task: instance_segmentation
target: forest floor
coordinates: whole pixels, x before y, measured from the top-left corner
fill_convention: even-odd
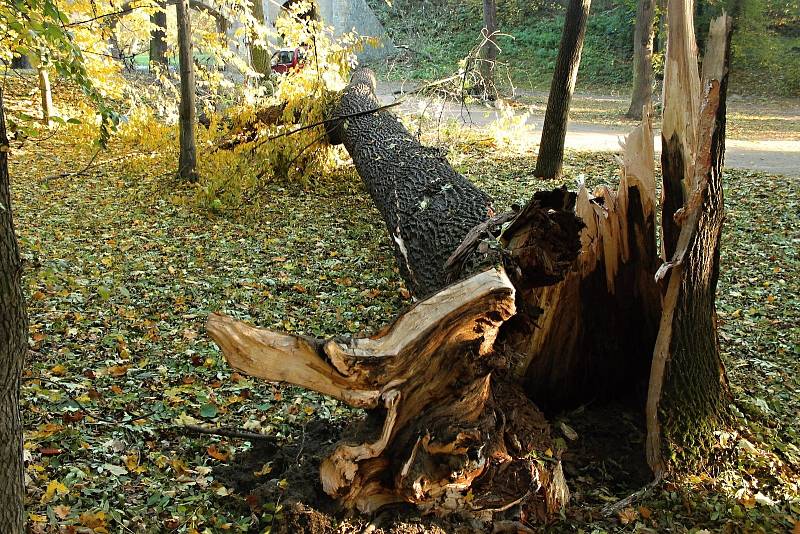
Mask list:
[[[370,528],[369,519],[338,516],[308,483],[321,449],[334,441],[338,429],[359,414],[332,400],[297,388],[253,380],[231,371],[202,326],[208,314],[218,310],[259,325],[318,337],[374,332],[410,304],[379,216],[350,166],[305,186],[268,183],[263,210],[217,216],[195,206],[195,190],[168,177],[176,165],[174,154],[140,149],[117,140],[92,161],[96,149],[67,128],[21,147],[12,143],[11,173],[15,219],[25,265],[24,282],[30,318],[31,351],[22,392],[25,431],[27,506],[30,532],[343,532],[475,532],[476,525],[458,518],[420,518],[412,511],[394,511]],[[626,496],[641,484],[629,462],[631,450],[641,451],[639,420],[612,407],[587,406],[554,416],[554,428],[572,427],[565,463],[573,500],[564,515],[534,529],[561,532],[778,532],[800,530],[800,191],[795,177],[732,169],[725,174],[726,216],[717,304],[723,354],[735,399],[733,428],[718,437],[729,456],[711,471],[667,480],[637,502],[607,517],[601,506]],[[444,147],[455,166],[496,199],[499,210],[556,184],[534,179],[535,146],[520,141],[514,122],[486,133],[422,122],[424,140]],[[579,177],[594,185],[619,179],[613,153],[567,151],[563,183],[572,186]],[[264,442],[193,434],[183,425],[239,426],[269,437]],[[582,416],[589,410],[607,415],[596,423]],[[597,432],[613,437],[598,448]]]

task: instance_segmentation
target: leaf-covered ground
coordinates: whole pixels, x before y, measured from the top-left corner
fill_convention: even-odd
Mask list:
[[[292,481],[270,477],[271,465],[260,466],[257,476],[278,489],[274,503],[257,503],[215,480],[212,469],[240,457],[251,446],[247,441],[186,433],[182,424],[231,425],[270,435],[297,448],[296,463],[301,464],[313,453],[303,448],[307,427],[320,419],[342,422],[354,417],[350,410],[311,392],[252,380],[232,373],[202,328],[206,316],[217,309],[263,326],[312,335],[354,334],[376,330],[408,304],[379,217],[351,169],[304,188],[277,184],[266,187],[264,210],[217,217],[195,207],[192,191],[167,177],[175,162],[160,154],[142,153],[120,144],[100,154],[86,172],[74,176],[95,153],[85,140],[63,132],[13,151],[11,169],[16,223],[24,256],[32,348],[23,389],[28,517],[32,532],[263,532],[281,523],[283,510],[280,494]],[[562,531],[787,531],[800,519],[800,266],[800,190],[796,179],[737,171],[726,174],[726,220],[718,303],[724,356],[736,398],[737,428],[719,439],[734,454],[718,471],[670,481],[619,514],[603,518],[597,505],[626,496],[614,483],[614,472],[626,467],[600,461],[571,478],[576,503],[552,529]],[[456,165],[495,197],[501,207],[528,197],[534,189],[554,186],[533,178],[534,158],[530,152],[500,158],[490,143],[460,142],[457,137],[440,139]],[[569,153],[564,181],[572,187],[579,176],[592,183],[614,182],[618,171],[611,155]],[[362,521],[326,519],[332,531],[359,532]],[[424,527],[411,520],[392,526],[393,532],[422,532]],[[429,532],[470,531],[469,527],[425,523]]]

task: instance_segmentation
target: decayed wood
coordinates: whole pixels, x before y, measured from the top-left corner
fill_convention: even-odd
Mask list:
[[[620,388],[633,389],[636,382],[646,380],[650,351],[655,339],[660,309],[658,289],[652,277],[658,262],[656,244],[654,150],[650,116],[648,111],[642,124],[628,136],[624,146],[622,177],[617,191],[601,186],[592,196],[583,185],[578,190],[575,210],[585,226],[581,233],[581,248],[575,268],[558,284],[519,291],[525,308],[502,329],[501,338],[520,357],[513,368],[535,398],[554,405],[576,403],[615,392]],[[510,241],[509,248],[518,251],[518,245]]]
[[[493,376],[493,345],[500,325],[515,313],[515,289],[502,269],[487,270],[455,284],[419,302],[376,336],[345,341],[319,341],[258,329],[218,314],[209,317],[207,329],[233,367],[252,375],[271,380],[288,382],[332,396],[355,407],[374,408],[380,405],[385,411],[384,422],[373,438],[363,442],[340,444],[321,466],[321,477],[325,491],[345,505],[368,513],[389,502],[413,502],[426,509],[479,507],[499,501],[490,483],[480,499],[466,500],[465,490],[502,463],[519,466],[529,479],[521,494],[541,492],[541,498],[553,511],[562,506],[569,495],[559,465],[535,466],[526,455],[550,447],[548,426],[539,412],[513,384],[504,384],[502,395],[496,391],[502,378]]]
[[[667,468],[663,458],[664,424],[668,425],[668,440],[679,447],[688,441],[699,447],[711,437],[713,426],[726,418],[727,382],[719,351],[714,300],[719,270],[719,244],[724,216],[721,184],[725,126],[725,100],[730,49],[731,20],[724,14],[711,23],[704,63],[702,98],[698,86],[695,101],[701,101],[695,120],[686,123],[687,131],[675,130],[672,137],[680,144],[687,144],[686,138],[695,139],[691,151],[695,158],[691,166],[684,167],[695,173],[684,182],[690,185],[684,205],[675,216],[680,230],[671,259],[660,268],[655,277],[668,280],[664,301],[664,309],[653,355],[646,411],[648,463],[657,475]],[[693,123],[697,125],[697,131],[688,132]]]

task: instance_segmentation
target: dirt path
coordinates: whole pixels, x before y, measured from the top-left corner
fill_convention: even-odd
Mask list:
[[[800,136],[791,131],[784,136],[772,134],[765,138],[740,139],[730,135],[726,143],[726,166],[731,168],[756,170],[771,173],[800,177]],[[432,119],[445,121],[454,120],[472,128],[484,128],[500,116],[499,110],[479,105],[462,106],[456,103],[437,100],[429,101],[405,94],[400,110],[405,113],[418,115],[422,113]],[[632,129],[629,124],[607,124],[577,120],[569,122],[565,147],[577,150],[602,151],[619,151],[620,141]],[[531,135],[540,136],[544,116],[543,105],[533,105],[528,108],[529,116],[526,123],[531,128]],[[400,84],[392,82],[379,82],[378,93],[383,103],[388,103],[402,97],[394,93],[402,88]],[[779,120],[800,121],[800,102],[789,109],[781,110]],[[735,100],[730,107],[733,113],[750,112],[751,103],[741,103]],[[655,152],[660,153],[660,130],[655,129]],[[591,97],[599,102],[608,102],[609,98],[621,101],[618,97]]]

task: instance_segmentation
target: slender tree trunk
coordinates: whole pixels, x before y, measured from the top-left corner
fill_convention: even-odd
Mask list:
[[[195,82],[191,35],[190,8],[188,0],[178,0],[177,5],[177,13],[179,49],[180,83],[180,109],[179,117],[180,139],[180,152],[178,173],[181,179],[195,183],[198,179],[196,167],[195,116]]]
[[[251,63],[254,70],[259,73],[264,75],[268,75],[270,71],[270,58],[269,51],[262,46],[251,44],[250,49]],[[252,14],[259,24],[265,24],[265,17],[264,8],[262,0],[253,0]]]
[[[496,0],[483,0],[484,29],[486,36],[489,40],[483,48],[481,65],[480,69],[485,100],[495,101],[498,95],[495,83],[495,64],[499,49],[496,43],[497,22],[496,19],[497,9]]]
[[[150,15],[150,21],[153,27],[151,28],[149,54],[150,69],[152,70],[157,67],[164,67],[168,65],[167,54],[167,43],[166,39],[167,35],[167,22],[166,1],[162,0],[159,4],[157,11]]]
[[[567,10],[560,46],[550,90],[536,166],[534,173],[536,177],[555,178],[560,177],[562,166],[564,145],[571,98],[575,87],[591,0],[570,0]]]
[[[655,0],[640,0],[637,9],[634,37],[633,64],[633,87],[630,105],[626,114],[629,118],[642,119],[642,110],[651,100],[652,96],[653,82],[652,57],[653,52],[654,26]]]
[[[42,116],[42,121],[45,125],[49,125],[52,117],[54,114],[51,86],[49,78],[49,74],[46,68],[42,66],[37,68],[41,100]]]
[[[14,534],[23,533],[23,501],[24,495],[23,468],[22,427],[19,408],[19,390],[21,374],[27,348],[27,320],[20,281],[21,275],[21,261],[13,226],[8,168],[8,142],[4,117],[2,88],[0,86],[0,532]]]

